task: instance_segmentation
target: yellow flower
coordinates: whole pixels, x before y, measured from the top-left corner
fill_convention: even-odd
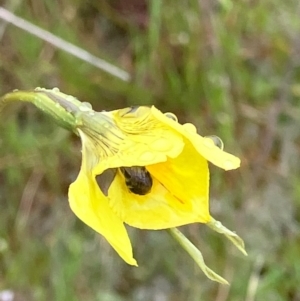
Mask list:
[[[209,223],[212,219],[209,212],[209,178],[208,161],[226,170],[238,168],[241,160],[215,146],[212,139],[203,137],[197,134],[196,129],[192,124],[179,124],[175,116],[170,113],[164,114],[154,107],[133,107],[109,112],[97,112],[87,109],[87,114],[83,114],[77,127],[82,141],[82,163],[80,172],[75,182],[69,188],[69,200],[71,208],[80,219],[96,231],[104,236],[123,259],[131,265],[137,265],[132,253],[132,247],[124,223],[140,229],[165,229],[196,222]],[[92,127],[86,126],[85,118],[92,118],[96,121],[96,126]]]

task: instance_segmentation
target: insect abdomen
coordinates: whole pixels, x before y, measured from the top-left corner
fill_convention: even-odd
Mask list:
[[[133,167],[121,167],[120,169],[124,176],[126,185],[131,192],[140,195],[144,195],[150,192],[153,182],[152,178],[150,174],[146,169],[145,167],[135,166],[131,166]]]

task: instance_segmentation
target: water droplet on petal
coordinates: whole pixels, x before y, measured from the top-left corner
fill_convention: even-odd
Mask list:
[[[203,143],[206,147],[211,148],[215,147],[214,141],[210,138],[205,137],[203,140],[204,140]]]
[[[160,138],[158,139],[151,144],[150,146],[153,150],[160,151],[166,151],[172,148],[172,144],[171,141],[170,141],[165,138]]]
[[[145,161],[150,161],[154,159],[155,155],[154,153],[148,151],[143,153],[142,153],[139,158],[140,160]]]
[[[74,97],[70,95],[67,95],[65,98],[70,101],[74,100]]]
[[[51,90],[54,92],[60,92],[59,88],[55,87]]]
[[[191,123],[186,123],[182,125],[187,132],[193,133],[197,133],[197,129],[196,129],[195,125],[194,125]]]
[[[219,137],[215,135],[210,135],[212,136],[205,136],[205,138],[208,138],[212,140],[215,145],[216,146],[222,150],[224,149],[224,145],[223,141]]]
[[[83,105],[88,108],[91,109],[92,109],[92,105],[88,102],[82,102],[82,106]]]
[[[226,160],[225,162],[224,160],[223,166],[224,170],[230,170],[235,168],[235,166],[232,161],[228,160]]]
[[[178,122],[178,119],[176,115],[170,112],[168,112],[164,114],[165,116],[177,122]]]
[[[79,107],[80,111],[84,112],[93,111],[92,106],[90,103],[86,102],[82,102],[80,106]]]

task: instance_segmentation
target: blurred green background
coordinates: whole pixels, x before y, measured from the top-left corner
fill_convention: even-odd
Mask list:
[[[22,30],[4,22],[0,23],[0,95],[15,89],[30,89],[38,86],[47,88],[58,87],[64,92],[91,103],[96,110],[110,110],[132,105],[153,104],[163,111],[175,112],[181,123],[189,121],[195,123],[201,135],[219,135],[223,140],[226,150],[240,156],[243,164],[238,171],[224,172],[211,165],[211,214],[245,239],[249,257],[244,257],[224,238],[214,233],[204,225],[197,224],[181,227],[185,233],[201,250],[208,265],[231,282],[231,286],[220,285],[207,279],[192,260],[166,232],[130,229],[138,268],[127,266],[103,239],[77,219],[69,209],[67,198],[68,185],[76,178],[80,165],[80,140],[57,125],[31,105],[11,105],[0,118],[0,300],[29,301],[57,300],[114,301],[209,301],[300,300],[300,175],[300,122],[300,2],[296,0],[220,0],[150,1],[138,0],[90,1],[70,0],[49,1],[45,0],[7,0],[0,3],[15,14],[111,63],[128,71],[132,77],[130,83],[124,82]],[[14,294],[13,299],[4,299],[9,292]]]

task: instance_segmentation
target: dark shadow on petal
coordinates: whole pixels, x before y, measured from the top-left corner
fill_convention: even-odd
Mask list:
[[[123,110],[122,115],[119,116],[123,117],[128,114],[133,113],[135,113],[139,107],[140,106],[133,106],[126,108],[122,110],[122,112]],[[131,116],[129,117],[133,117],[135,116]],[[130,116],[125,116],[128,117]]]
[[[108,191],[115,177],[117,170],[118,169],[115,168],[106,170],[101,174],[96,176],[96,180],[99,187],[102,192],[105,196],[108,196]]]

